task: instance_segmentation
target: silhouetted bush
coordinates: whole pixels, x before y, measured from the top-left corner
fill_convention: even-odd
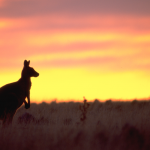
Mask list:
[[[86,99],[84,97],[83,105],[79,105],[81,106],[79,107],[82,113],[81,116],[80,120],[82,121],[86,121],[85,120],[87,117],[87,110],[90,104],[88,104]]]
[[[32,115],[28,113],[25,113],[18,118],[18,123],[22,124],[23,123],[27,124],[31,123],[35,123],[36,121],[35,117]]]

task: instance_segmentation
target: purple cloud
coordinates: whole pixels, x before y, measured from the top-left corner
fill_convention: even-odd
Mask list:
[[[56,1],[50,0],[20,0],[22,1],[16,0],[7,0],[9,1],[4,0],[4,4],[0,9],[0,17],[24,17],[37,15],[54,14],[64,14],[74,16],[89,15],[96,14],[98,15],[107,14],[116,15],[114,14],[135,15],[145,15],[149,16],[150,15],[150,11],[149,7],[150,5],[150,1],[148,0],[142,0],[144,1],[138,0],[112,0],[81,0],[54,0]]]

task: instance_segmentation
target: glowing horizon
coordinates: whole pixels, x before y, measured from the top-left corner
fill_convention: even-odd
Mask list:
[[[120,99],[124,100],[148,98],[150,97],[150,58],[150,11],[148,7],[149,2],[142,2],[138,0],[139,5],[136,6],[133,2],[126,1],[122,1],[122,3],[118,0],[112,5],[111,0],[105,0],[108,2],[96,1],[88,1],[86,6],[86,1],[73,1],[71,2],[63,0],[54,2],[45,0],[42,2],[39,0],[24,1],[12,0],[13,1],[0,0],[0,47],[1,51],[0,60],[0,87],[8,83],[17,81],[20,77],[23,66],[23,61],[26,59],[31,61],[30,66],[34,68],[41,75],[37,78],[32,78],[31,97],[31,102],[38,102],[57,99],[58,101],[79,100],[83,100],[83,97],[90,100],[98,99],[102,100],[111,99]],[[137,11],[140,5],[141,7],[140,11]]]

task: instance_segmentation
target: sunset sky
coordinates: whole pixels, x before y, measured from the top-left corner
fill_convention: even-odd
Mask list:
[[[55,99],[58,101],[82,101],[84,97],[89,100],[99,99],[102,100],[112,99],[116,100],[126,100],[150,98],[150,1],[148,0],[92,0],[6,0],[0,0],[0,86],[16,81],[21,77],[21,71],[23,67],[23,63],[25,59],[30,60],[30,66],[40,73],[39,78],[32,78],[31,97],[31,102],[40,102],[44,101],[49,102]]]

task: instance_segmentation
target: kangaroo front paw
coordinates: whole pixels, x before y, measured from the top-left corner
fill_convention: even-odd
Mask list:
[[[25,107],[26,109],[30,108],[30,104],[25,103]]]

